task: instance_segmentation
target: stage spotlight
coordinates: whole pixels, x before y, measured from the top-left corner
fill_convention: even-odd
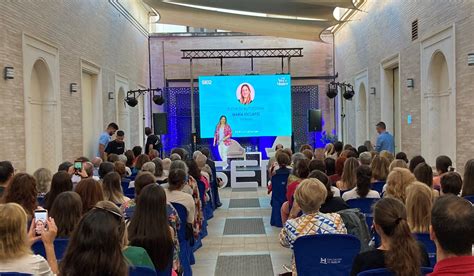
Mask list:
[[[127,97],[125,100],[125,101],[130,107],[134,107],[138,104],[138,100],[134,97]]]
[[[337,88],[337,84],[333,82],[332,82],[328,84],[327,97],[331,99],[335,98],[336,97],[338,93]]]
[[[162,89],[159,88],[153,91],[153,98],[152,98],[154,103],[157,105],[163,105],[165,101],[163,96],[162,95]],[[156,92],[160,92],[160,94],[158,95],[154,93]]]
[[[344,99],[349,100],[351,100],[355,93],[352,85],[350,84],[344,84],[343,94]]]

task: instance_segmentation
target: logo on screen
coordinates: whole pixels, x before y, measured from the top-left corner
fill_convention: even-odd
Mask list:
[[[288,79],[286,78],[279,78],[277,81],[277,85],[280,86],[286,86],[290,83],[288,83]]]
[[[212,85],[212,80],[202,80],[201,84],[204,85]]]

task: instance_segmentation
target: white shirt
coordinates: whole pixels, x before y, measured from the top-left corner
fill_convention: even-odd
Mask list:
[[[333,196],[336,197],[340,197],[341,195],[340,196],[340,191],[337,187],[331,186],[331,191],[333,192]]]
[[[12,259],[5,260],[1,259],[0,262],[0,272],[17,272],[31,274],[39,276],[47,276],[54,275],[49,266],[45,258],[39,255],[28,254],[21,257]]]
[[[345,201],[347,201],[351,199],[357,199],[361,197],[357,194],[357,187],[356,187],[351,190],[346,192],[342,195],[342,199]],[[380,198],[380,196],[378,192],[374,190],[369,190],[369,192],[366,196],[365,198]]]

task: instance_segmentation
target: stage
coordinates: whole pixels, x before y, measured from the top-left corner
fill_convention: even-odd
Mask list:
[[[222,187],[243,188],[266,187],[268,182],[267,172],[267,168],[268,160],[263,160],[260,159],[256,160],[229,160],[230,165],[227,168],[223,169],[223,162],[217,161],[216,164],[217,177],[222,179],[224,183]]]

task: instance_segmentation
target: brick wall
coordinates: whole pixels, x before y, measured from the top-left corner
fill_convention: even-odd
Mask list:
[[[59,51],[60,92],[63,146],[62,156],[64,160],[72,160],[82,154],[81,93],[69,93],[69,83],[81,83],[81,58],[96,64],[102,69],[102,83],[104,124],[116,120],[115,102],[108,99],[107,92],[114,91],[116,73],[128,78],[130,90],[136,88],[138,84],[148,86],[148,38],[129,22],[115,7],[105,0],[62,1],[58,0],[44,1],[27,1],[7,0],[0,3],[0,70],[7,66],[14,66],[16,79],[7,81],[0,77],[0,116],[2,120],[0,127],[0,160],[10,160],[22,171],[25,167],[25,129],[22,61],[22,36],[23,32],[56,45]],[[131,126],[134,131],[131,136],[132,144],[139,143],[137,129],[133,127],[138,121],[138,111],[132,110]],[[39,154],[39,152],[31,152],[30,154]]]

